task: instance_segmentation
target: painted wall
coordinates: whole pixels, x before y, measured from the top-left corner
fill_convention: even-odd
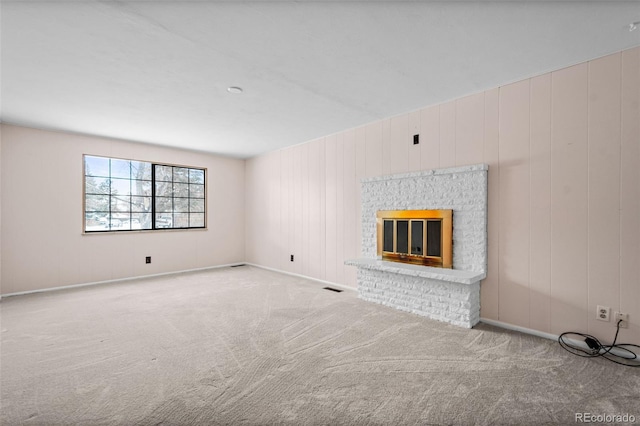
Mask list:
[[[2,223],[1,219],[2,213],[2,155],[1,157],[3,143],[2,142],[2,129],[0,126],[0,296],[2,293],[2,252],[1,248],[2,234]]]
[[[609,342],[615,331],[614,323],[595,321],[596,305],[604,305],[630,314],[630,328],[619,333],[622,340],[640,343],[640,50],[640,47],[445,103],[373,123],[248,160],[246,167],[246,253],[248,262],[355,287],[355,267],[343,265],[345,259],[360,257],[360,178],[479,163],[489,163],[488,276],[481,286],[481,317],[555,334],[570,330],[588,332]],[[420,145],[412,145],[412,134],[420,133]]]
[[[2,186],[1,260],[2,294],[192,269],[244,261],[244,161],[149,145],[57,132],[37,130],[2,124],[1,182]],[[208,230],[117,233],[82,235],[83,154],[89,154],[208,168]],[[152,256],[152,264],[144,264],[145,256]]]

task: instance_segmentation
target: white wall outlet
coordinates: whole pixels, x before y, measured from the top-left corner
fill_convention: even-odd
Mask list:
[[[610,307],[609,307],[598,305],[596,311],[596,319],[607,322],[610,320]]]
[[[619,320],[620,322],[621,320],[619,327],[622,328],[628,328],[628,314],[625,313],[615,312],[615,321],[617,326]]]

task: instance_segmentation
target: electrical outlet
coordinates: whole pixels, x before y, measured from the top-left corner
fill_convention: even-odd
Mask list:
[[[628,314],[625,313],[615,312],[615,321],[617,326],[619,320],[620,322],[620,328],[628,328]]]
[[[146,256],[145,261],[146,264],[150,264],[151,262],[151,256]]]
[[[607,322],[610,320],[610,307],[607,307],[599,305],[597,306],[596,315],[596,319]]]
[[[294,262],[294,256],[292,253],[290,256],[290,261],[293,262]]]

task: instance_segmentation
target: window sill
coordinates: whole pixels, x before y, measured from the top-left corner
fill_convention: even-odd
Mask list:
[[[109,235],[128,234],[151,233],[174,232],[186,231],[191,232],[202,231],[206,231],[209,229],[206,227],[204,228],[173,228],[159,229],[151,230],[153,229],[135,230],[107,231],[82,231],[82,235],[90,236],[91,235]]]

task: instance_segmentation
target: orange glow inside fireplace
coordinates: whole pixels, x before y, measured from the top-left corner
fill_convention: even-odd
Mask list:
[[[446,268],[452,268],[452,229],[453,210],[386,210],[377,212],[377,254],[384,260],[428,266]]]

